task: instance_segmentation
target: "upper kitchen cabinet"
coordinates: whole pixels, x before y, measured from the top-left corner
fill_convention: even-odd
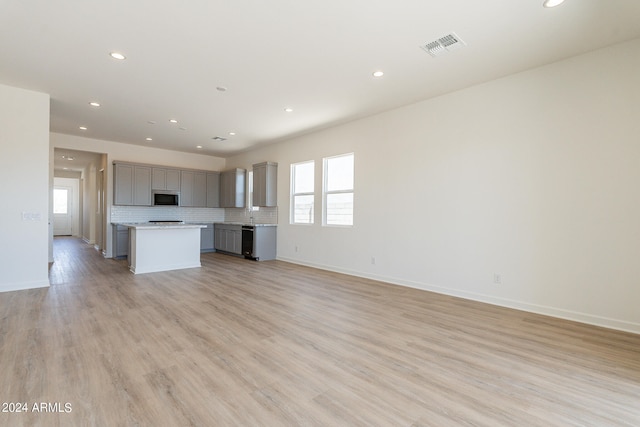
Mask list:
[[[206,206],[210,208],[220,208],[220,172],[207,172],[206,177]]]
[[[174,169],[162,168],[156,167],[152,167],[152,190],[159,190],[176,191],[176,192],[181,190],[181,174],[180,170]]]
[[[207,207],[207,173],[203,171],[185,171],[184,169],[181,173],[180,200],[180,205],[187,207]]]
[[[277,206],[277,163],[269,162],[258,163],[253,165],[253,197],[252,202],[253,206],[272,207]]]
[[[122,163],[114,163],[114,199],[113,203],[116,205],[128,205],[151,206],[151,167],[145,166]]]
[[[243,208],[245,205],[245,184],[246,170],[237,168],[222,172],[220,176],[220,207],[227,208]]]

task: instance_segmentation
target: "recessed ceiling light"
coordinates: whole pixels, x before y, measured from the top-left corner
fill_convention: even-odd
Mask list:
[[[79,129],[84,131],[87,130],[87,127],[83,126],[79,126]]]
[[[376,77],[381,77],[385,74],[384,73],[383,71],[375,71],[374,73],[373,71],[373,76]]]
[[[63,170],[68,170],[68,168],[67,167],[63,167]]]
[[[127,58],[121,53],[117,52],[116,52],[111,52],[110,55],[113,58],[119,60],[123,60]]]
[[[93,107],[100,107],[101,105],[100,103],[96,102],[90,102],[89,105]]]
[[[549,8],[555,7],[563,3],[566,0],[544,0],[543,5],[544,7]]]
[[[229,132],[230,137],[231,136],[235,136],[237,134],[234,132]]]
[[[293,111],[293,109],[291,108],[285,108],[285,109],[284,111],[288,113],[294,112]]]
[[[202,149],[204,147],[200,145],[199,145],[195,147],[198,149]]]
[[[170,123],[174,123],[175,124],[179,122],[175,119],[170,119],[169,121]]]
[[[150,141],[154,140],[150,137],[148,137],[144,139],[146,139],[146,141]]]
[[[73,161],[74,159],[75,158],[71,156],[68,156],[67,155],[66,160]]]

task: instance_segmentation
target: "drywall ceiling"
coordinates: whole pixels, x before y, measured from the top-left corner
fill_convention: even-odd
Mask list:
[[[58,148],[54,149],[54,173],[61,172],[61,173],[68,172],[88,172],[88,168],[92,165],[95,167],[100,167],[100,154],[82,151]]]
[[[102,1],[70,0],[5,0],[0,3],[0,83],[51,94],[51,132],[227,157],[243,151],[425,99],[640,36],[640,0],[569,0],[554,9],[542,8],[542,0],[437,1],[423,0],[270,0],[190,0]],[[467,44],[463,47],[435,58],[419,47],[453,32]],[[118,61],[110,57],[110,52],[121,52],[127,59]],[[378,69],[385,73],[383,77],[372,77]],[[90,107],[92,100],[101,103],[101,107]]]

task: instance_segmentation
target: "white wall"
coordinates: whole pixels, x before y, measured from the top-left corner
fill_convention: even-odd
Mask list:
[[[95,164],[91,163],[83,172],[82,186],[83,198],[82,213],[83,223],[81,235],[84,241],[90,244],[95,244],[96,227],[95,218],[96,218],[97,200],[96,174],[97,172]]]
[[[112,165],[113,161],[122,161],[147,164],[170,166],[180,168],[219,171],[223,170],[225,166],[225,158],[198,154],[186,153],[109,141],[74,136],[56,133],[50,133],[51,151],[55,148],[63,148],[105,154],[107,159],[106,178],[107,224],[111,223],[111,208],[113,197],[113,180]],[[95,193],[96,174],[90,177],[92,181],[86,188],[91,190],[92,194],[85,194],[85,200],[91,200],[97,207],[97,197]],[[105,256],[112,257],[112,247],[111,242],[112,238],[111,227],[107,226],[106,233],[106,247]],[[96,216],[91,216],[92,220]],[[94,239],[93,234],[90,239]]]
[[[3,206],[0,210],[0,227],[2,239],[0,239],[0,291],[6,291],[49,286],[48,273],[48,238],[49,186],[49,96],[45,94],[2,85],[0,85],[0,181],[4,183],[2,191]]]
[[[636,40],[508,77],[227,159],[227,167],[245,167],[260,161],[278,161],[278,258],[414,287],[640,333],[640,159],[640,40]],[[289,177],[291,163],[316,159],[317,195],[320,191],[322,157],[355,152],[355,225],[351,228],[289,225]],[[495,272],[502,276],[502,284],[493,284]]]

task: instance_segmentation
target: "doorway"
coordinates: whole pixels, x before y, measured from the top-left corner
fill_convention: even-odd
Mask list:
[[[54,186],[53,195],[53,205],[54,223],[53,232],[54,236],[71,236],[73,233],[72,220],[73,222],[72,208],[73,188],[69,186]]]
[[[79,236],[81,231],[80,227],[82,216],[80,209],[82,195],[80,186],[81,178],[59,177],[54,177],[52,198],[53,202],[53,236]]]

